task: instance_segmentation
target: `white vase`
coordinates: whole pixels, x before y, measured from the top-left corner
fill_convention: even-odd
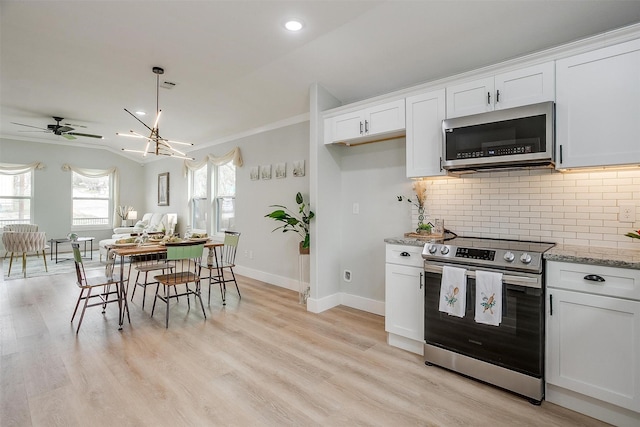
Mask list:
[[[121,225],[123,227],[127,227],[128,225],[127,220],[122,220]]]

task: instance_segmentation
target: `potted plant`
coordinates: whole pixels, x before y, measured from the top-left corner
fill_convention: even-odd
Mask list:
[[[418,234],[423,234],[430,235],[432,232],[432,225],[429,223],[426,224],[422,223],[423,224],[419,224],[417,230]]]
[[[298,212],[297,214],[286,207],[281,205],[271,205],[270,207],[280,208],[264,216],[283,223],[284,224],[271,231],[281,230],[284,232],[292,231],[298,233],[303,239],[300,243],[299,248],[300,254],[309,253],[309,243],[310,239],[309,232],[309,223],[315,216],[314,212],[310,211],[309,207],[304,201],[302,194],[299,191],[296,195],[296,202],[298,205]]]

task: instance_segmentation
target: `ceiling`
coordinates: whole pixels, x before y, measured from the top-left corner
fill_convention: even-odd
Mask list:
[[[0,137],[79,146],[102,146],[140,161],[140,155],[121,152],[122,148],[143,149],[142,141],[116,136],[116,132],[134,131],[148,135],[146,128],[123,110],[148,112],[142,120],[152,127],[156,106],[156,75],[151,71],[154,65],[166,69],[162,79],[176,84],[173,89],[160,89],[159,104],[163,112],[159,125],[161,137],[195,143],[194,150],[241,133],[309,113],[309,85],[316,81],[337,98],[348,103],[488,65],[631,24],[640,22],[640,1],[526,1],[178,1],[0,1]],[[77,132],[104,135],[102,140],[79,137],[75,141],[10,123],[15,122],[43,128],[54,123],[52,116],[58,116],[73,124]],[[300,17],[306,25],[299,33],[289,33],[281,25],[289,17]]]

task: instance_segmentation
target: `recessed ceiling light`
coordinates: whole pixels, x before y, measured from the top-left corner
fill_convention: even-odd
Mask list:
[[[288,30],[294,32],[298,31],[302,29],[304,25],[302,21],[297,19],[290,19],[284,23],[284,27]]]
[[[136,111],[136,115],[142,116],[146,115],[146,112],[142,111]]]

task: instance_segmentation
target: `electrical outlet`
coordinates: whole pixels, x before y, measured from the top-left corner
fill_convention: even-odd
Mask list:
[[[621,207],[620,205],[619,218],[619,222],[633,223],[635,221],[636,215],[636,210],[634,205],[622,205]]]
[[[353,214],[359,214],[359,204],[357,203],[353,203]]]
[[[253,259],[253,251],[251,250],[247,251],[249,252],[249,259]]]
[[[345,282],[351,282],[352,274],[350,270],[344,270],[343,277]]]
[[[249,252],[248,250],[244,250],[244,257],[247,258],[249,257]]]

